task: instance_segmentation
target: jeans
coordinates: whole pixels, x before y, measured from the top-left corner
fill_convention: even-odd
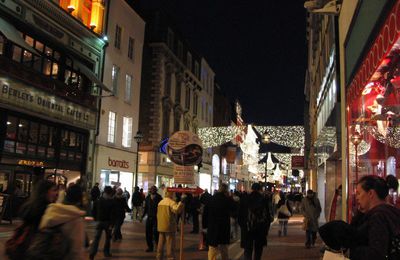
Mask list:
[[[106,255],[110,253],[111,233],[111,227],[110,222],[105,221],[107,222],[99,222],[97,223],[95,237],[92,245],[90,249],[90,254],[91,256],[95,256],[98,250],[99,243],[101,238],[103,230],[105,233],[105,242],[103,251]]]
[[[122,227],[124,220],[118,219],[115,224],[114,226],[114,230],[113,235],[114,240],[118,240],[122,239],[121,227]]]
[[[316,245],[315,244],[315,243],[317,236],[317,232],[312,231],[310,230],[306,230],[306,246]]]
[[[166,247],[166,254],[167,260],[175,260],[175,243],[176,245],[175,236],[175,232],[160,232],[159,235],[159,239],[156,258],[158,260],[162,260],[164,255],[164,244]]]
[[[255,242],[249,243],[247,245],[244,249],[244,260],[253,260],[252,256],[253,254],[253,248],[254,250],[254,260],[261,260],[263,248],[264,244],[260,242],[261,241],[257,239],[253,241]]]
[[[153,250],[154,248],[153,240],[154,241],[158,244],[158,240],[159,234],[157,230],[157,218],[155,217],[148,217],[146,221],[146,240],[148,248],[149,249]]]
[[[287,236],[287,232],[288,220],[279,220],[279,229],[278,233],[279,235],[284,234],[282,235]]]

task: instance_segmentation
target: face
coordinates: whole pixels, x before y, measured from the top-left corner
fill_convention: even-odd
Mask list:
[[[359,210],[364,213],[365,212],[366,212],[369,210],[370,204],[372,198],[371,196],[372,190],[368,191],[368,192],[364,190],[360,184],[357,185],[356,194],[356,199],[357,203],[359,206]]]
[[[151,195],[152,194],[155,194],[157,192],[156,188],[152,187],[150,190]]]
[[[48,190],[46,198],[49,203],[53,203],[57,200],[58,196],[58,190],[56,186],[54,186]]]

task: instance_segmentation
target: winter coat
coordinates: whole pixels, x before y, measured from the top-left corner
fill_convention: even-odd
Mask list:
[[[140,192],[139,191],[135,191],[132,196],[132,206],[139,207],[137,206],[142,206],[144,200]]]
[[[389,245],[393,237],[400,234],[400,210],[389,204],[382,204],[375,207],[366,213],[360,218],[358,219],[356,224],[352,223],[357,229],[355,243],[357,244],[351,248],[350,253],[351,260],[371,260],[386,259]]]
[[[114,205],[115,211],[114,209],[115,220],[120,222],[124,220],[125,218],[125,214],[126,212],[130,212],[131,210],[128,205],[125,198],[123,197],[115,197],[114,200]]]
[[[168,197],[162,199],[159,204],[158,202],[157,217],[157,228],[159,232],[176,232],[177,228],[177,223],[176,219],[178,214],[183,210],[183,206],[184,206],[182,202],[177,203],[172,199]]]
[[[91,190],[91,200],[94,201],[98,199],[99,199],[99,198],[101,194],[100,189],[96,186],[94,186]]]
[[[235,208],[233,200],[229,197],[223,193],[217,192],[211,199],[208,205],[208,213],[207,234],[207,238],[208,244],[212,246],[216,246],[222,244],[230,244],[230,217]]]
[[[278,203],[277,208],[278,216],[278,220],[282,221],[286,221],[291,217],[286,215],[285,215],[279,211],[279,210],[282,206],[286,204],[287,207],[290,213],[291,216],[293,212],[289,202],[289,200],[280,199],[282,200]]]
[[[68,205],[57,203],[51,203],[47,208],[40,222],[39,229],[50,228],[62,224],[61,229],[64,236],[69,239],[69,242],[71,247],[69,252],[64,259],[84,259],[84,221],[82,217],[85,215],[85,212],[81,210],[77,207],[73,205]]]
[[[238,222],[241,228],[241,247],[245,248],[249,246],[249,243],[253,243],[254,240],[260,241],[265,246],[267,242],[267,236],[269,231],[270,225],[273,219],[271,212],[271,205],[272,201],[258,192],[254,191],[248,195],[243,196],[240,200]],[[252,231],[248,230],[248,217],[250,208],[265,208],[268,215],[264,222],[260,223],[258,228]]]
[[[103,195],[99,200],[94,203],[93,212],[93,216],[96,221],[101,222],[105,222],[114,223],[115,221],[115,216],[116,216],[114,212],[115,210],[115,203],[114,199],[110,196],[106,194],[103,194]]]
[[[301,208],[303,216],[307,219],[307,230],[309,230],[313,232],[317,232],[319,227],[318,223],[318,219],[320,215],[321,211],[321,208],[319,200],[315,195],[313,198],[304,197],[302,200],[301,204]]]
[[[145,200],[145,205],[143,213],[143,218],[146,214],[148,218],[156,218],[157,216],[157,208],[159,203],[162,199],[162,197],[157,193],[154,194],[154,199],[151,199],[151,194],[148,195]]]

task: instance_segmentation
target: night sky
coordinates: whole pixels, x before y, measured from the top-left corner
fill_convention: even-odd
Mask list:
[[[261,125],[302,125],[304,116],[304,86],[306,62],[306,11],[303,6],[304,0],[250,0],[168,0],[169,9],[179,28],[198,53],[204,56],[216,74],[216,80],[228,96],[233,99],[238,98],[242,104],[244,122]]]

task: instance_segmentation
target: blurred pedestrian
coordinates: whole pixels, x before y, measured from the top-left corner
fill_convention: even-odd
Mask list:
[[[388,195],[389,188],[387,183],[384,179],[374,175],[368,175],[361,178],[357,184],[356,197],[357,204],[359,205],[359,210],[363,216],[357,219],[357,223],[352,222],[352,224],[357,230],[356,235],[357,237],[353,243],[354,244],[350,251],[350,259],[355,260],[367,260],[384,259],[395,260],[400,259],[400,210],[389,204],[385,200]]]
[[[130,194],[128,190],[127,191],[126,187],[124,187],[123,195],[121,196],[126,200],[127,204],[130,198]]]
[[[200,201],[199,196],[198,194],[195,194],[192,199],[190,205],[190,209],[192,218],[193,226],[191,233],[194,234],[198,234],[199,232],[199,216],[201,205]]]
[[[85,215],[85,211],[82,211],[79,207],[82,203],[82,188],[77,184],[71,186],[66,190],[66,194],[63,203],[53,203],[48,206],[43,217],[42,218],[40,224],[39,229],[50,229],[59,226],[63,235],[67,239],[63,242],[68,244],[68,252],[63,257],[63,259],[84,259],[84,239],[85,235],[84,228],[84,221],[82,217]],[[47,256],[43,256],[45,260]]]
[[[93,215],[96,222],[97,220],[95,237],[90,249],[90,259],[94,259],[94,258],[97,253],[99,244],[103,232],[104,230],[105,236],[105,241],[103,250],[105,258],[112,256],[110,252],[111,236],[112,225],[115,221],[114,217],[115,203],[112,195],[114,190],[110,186],[106,186],[104,189],[103,195],[95,202],[93,210]]]
[[[134,219],[139,220],[141,217],[143,204],[144,198],[140,192],[138,186],[136,186],[132,195],[132,219]]]
[[[287,236],[287,232],[288,222],[289,218],[291,217],[293,213],[292,208],[290,205],[289,200],[284,197],[286,196],[283,196],[281,200],[278,204],[278,210],[277,208],[278,216],[279,228],[278,232],[278,236],[284,235],[282,236]]]
[[[90,193],[91,195],[91,201],[95,201],[99,199],[101,194],[99,187],[99,183],[95,183],[95,184],[92,188]]]
[[[7,240],[5,246],[6,255],[8,256],[10,260],[17,260],[26,259],[26,253],[31,242],[38,230],[41,219],[44,214],[47,207],[50,203],[54,203],[57,199],[58,195],[57,187],[55,183],[47,180],[41,180],[36,183],[28,200],[21,208],[20,213],[23,223],[15,231],[11,239]]]
[[[118,188],[115,195],[114,200],[115,201],[114,210],[115,217],[114,218],[115,222],[114,223],[113,240],[114,242],[120,240],[122,240],[122,237],[121,228],[124,222],[126,212],[130,212],[131,210],[128,205],[126,200],[123,196],[123,192],[121,188]]]
[[[221,260],[229,260],[228,251],[228,246],[230,242],[230,217],[232,213],[235,209],[234,203],[232,199],[229,195],[228,185],[223,182],[220,187],[219,191],[212,197],[208,205],[208,211],[207,234],[207,242],[209,246],[208,256],[208,260],[216,260],[218,255],[221,254]]]
[[[166,246],[166,256],[168,260],[175,260],[175,237],[177,229],[177,224],[176,219],[178,214],[182,211],[184,206],[182,202],[177,202],[173,200],[173,193],[168,191],[164,191],[165,198],[161,200],[158,205],[157,214],[157,229],[159,233],[159,238],[157,250],[157,260],[163,259],[164,253],[164,246]]]
[[[306,240],[305,244],[306,248],[310,248],[310,247],[315,245],[316,237],[317,239],[318,224],[318,220],[321,212],[321,208],[319,200],[315,194],[312,190],[308,190],[306,197],[302,200],[301,204],[301,208],[304,219],[304,228],[306,232]]]
[[[146,252],[153,252],[154,250],[154,241],[157,245],[159,236],[157,229],[157,208],[159,203],[162,199],[162,198],[157,192],[157,187],[153,185],[150,189],[150,191],[145,200],[145,206],[142,218],[147,215],[146,226],[146,237],[147,247]]]
[[[277,210],[278,204],[281,199],[280,192],[276,189],[275,189],[272,197],[273,211],[274,217],[278,216],[277,215]]]
[[[270,210],[270,202],[262,193],[262,186],[258,183],[254,183],[252,186],[252,192],[248,195],[242,197],[240,202],[239,217],[239,224],[241,228],[241,247],[244,248],[244,260],[260,260],[262,255],[263,247],[267,245],[267,236],[269,231],[270,225],[273,220]],[[253,250],[254,252],[254,259],[253,256]]]

